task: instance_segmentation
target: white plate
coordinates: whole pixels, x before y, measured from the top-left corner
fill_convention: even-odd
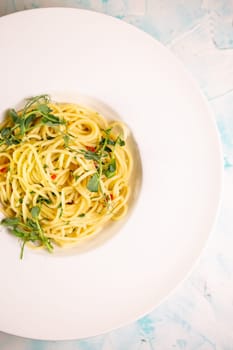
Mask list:
[[[104,108],[113,117],[118,115],[130,126],[139,147],[143,171],[141,191],[136,185],[134,193],[139,194],[137,203],[127,221],[115,235],[102,244],[81,254],[59,255],[38,254],[26,249],[23,261],[19,261],[19,244],[15,238],[2,231],[0,249],[0,330],[22,336],[40,339],[67,339],[88,337],[102,333],[131,322],[153,309],[182,281],[197,260],[213,227],[220,200],[222,177],[222,157],[216,127],[207,104],[197,87],[177,60],[170,52],[148,35],[129,25],[113,18],[92,12],[73,9],[39,9],[14,14],[0,19],[0,86],[1,90],[0,109],[1,113],[9,107],[14,107],[25,97],[47,92],[57,99],[79,101],[80,96],[86,96],[87,103],[94,104],[97,109]],[[134,178],[140,177],[140,172],[134,171]]]

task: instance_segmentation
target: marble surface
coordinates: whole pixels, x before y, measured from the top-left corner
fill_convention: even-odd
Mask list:
[[[198,82],[213,109],[221,138],[224,155],[225,166],[224,177],[225,184],[220,214],[214,231],[211,236],[206,249],[194,271],[166,301],[150,314],[128,326],[104,335],[84,340],[60,342],[51,342],[31,340],[0,333],[0,350],[51,350],[55,349],[78,350],[161,350],[177,349],[200,350],[233,350],[233,194],[233,24],[233,0],[50,0],[0,0],[0,15],[31,8],[54,6],[61,6],[85,8],[109,14],[135,25],[153,36],[169,48],[177,56],[182,60],[184,64]]]

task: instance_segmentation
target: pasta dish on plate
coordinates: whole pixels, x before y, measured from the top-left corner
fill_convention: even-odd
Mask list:
[[[126,214],[129,195],[129,182],[132,166],[132,157],[127,144],[128,129],[125,124],[119,121],[109,121],[97,112],[89,108],[77,104],[52,102],[48,95],[40,95],[27,100],[23,108],[17,111],[13,109],[8,110],[4,119],[0,126],[0,194],[1,210],[5,216],[1,223],[8,228],[10,232],[21,240],[21,251],[20,255],[22,259],[25,244],[35,248],[44,248],[51,253],[56,245],[62,247],[76,245],[81,241],[100,231],[104,224],[112,220],[119,220]]]

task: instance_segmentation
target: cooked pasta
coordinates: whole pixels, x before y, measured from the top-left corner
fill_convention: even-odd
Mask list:
[[[88,108],[76,104],[51,102],[48,95],[41,95],[28,100],[24,108],[19,111],[9,110],[5,119],[0,126],[0,194],[1,210],[5,216],[1,223],[8,227],[13,234],[21,239],[22,243],[21,254],[22,259],[25,242],[34,247],[43,247],[52,253],[54,244],[61,247],[73,245],[77,245],[80,241],[98,232],[108,221],[121,219],[127,213],[127,204],[129,196],[129,182],[132,166],[132,157],[126,143],[128,130],[122,122],[116,121],[108,121],[98,113]]]

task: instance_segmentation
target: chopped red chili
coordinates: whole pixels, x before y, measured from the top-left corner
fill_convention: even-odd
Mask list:
[[[8,172],[7,171],[7,167],[3,167],[5,168],[1,168],[0,171],[2,173]]]
[[[57,176],[56,174],[52,174],[51,177],[52,180],[55,180]]]
[[[97,151],[96,150],[96,148],[92,146],[86,146],[87,150],[93,152]]]

